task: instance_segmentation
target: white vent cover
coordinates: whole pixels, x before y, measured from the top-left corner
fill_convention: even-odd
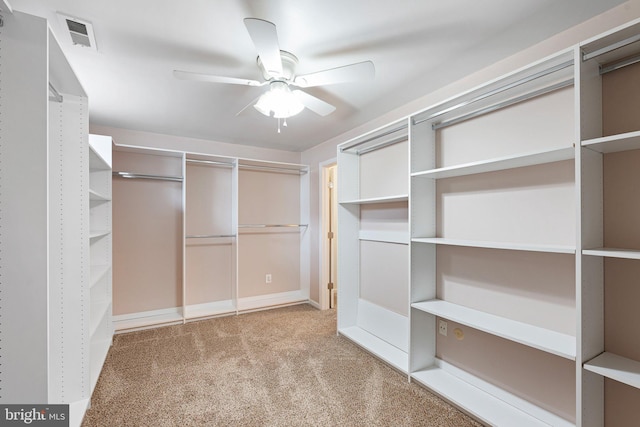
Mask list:
[[[68,36],[68,40],[74,45],[89,48],[97,51],[97,47],[92,24],[88,21],[60,13],[57,14],[63,28],[64,34]]]

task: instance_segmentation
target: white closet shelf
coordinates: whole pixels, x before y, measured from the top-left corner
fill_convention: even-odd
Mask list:
[[[575,360],[576,354],[576,341],[575,337],[522,322],[502,317],[441,300],[431,300],[412,304],[412,307],[430,314],[451,320],[493,335],[571,360]]]
[[[626,133],[603,137],[582,141],[582,146],[602,153],[609,153],[632,150],[640,149],[640,131],[635,131]]]
[[[362,347],[390,365],[404,373],[408,373],[408,354],[374,335],[357,326],[349,327],[338,330],[339,334],[347,338],[356,344]]]
[[[111,232],[110,230],[92,230],[91,232],[90,230],[89,237],[91,239],[96,239],[106,236],[112,233]]]
[[[380,197],[360,199],[356,199],[338,202],[341,204],[355,204],[353,205],[362,204],[372,204],[383,203],[404,202],[408,201],[408,194],[402,194],[398,195],[386,196]]]
[[[111,170],[111,167],[107,161],[95,150],[91,144],[89,146],[89,152],[90,170],[94,171],[97,170]]]
[[[605,352],[584,364],[584,369],[614,380],[618,381],[636,388],[640,388],[640,362],[608,352]]]
[[[582,251],[583,255],[596,256],[608,257],[615,258],[632,259],[636,259],[640,260],[640,250],[625,249],[613,248],[594,248],[592,249],[585,249]]]
[[[91,311],[90,338],[94,335],[99,327],[103,322],[106,318],[107,313],[111,308],[111,303],[110,299],[105,301],[100,301],[92,302],[90,309]]]
[[[483,248],[494,249],[517,250],[522,251],[543,252],[558,253],[575,254],[576,251],[574,247],[566,245],[549,245],[527,244],[504,242],[497,242],[474,240],[467,240],[431,237],[425,238],[412,238],[411,242],[455,246],[459,246]]]
[[[389,243],[402,244],[409,245],[409,235],[408,231],[397,231],[375,230],[359,230],[359,240],[382,242]]]
[[[436,358],[434,365],[411,374],[412,379],[433,391],[437,394],[488,425],[503,426],[533,427],[547,426],[551,425],[566,427],[576,425],[547,411],[510,394],[503,390],[458,369]]]
[[[112,199],[111,198],[96,191],[90,189],[89,192],[90,200],[93,201],[109,201]]]
[[[497,171],[509,169],[555,162],[572,159],[575,157],[575,151],[573,147],[564,147],[557,149],[532,152],[516,155],[507,156],[481,161],[446,167],[412,173],[412,177],[436,179],[446,178]]]
[[[90,285],[91,288],[97,284],[111,269],[111,264],[105,264],[103,265],[92,265],[90,271],[91,278]]]

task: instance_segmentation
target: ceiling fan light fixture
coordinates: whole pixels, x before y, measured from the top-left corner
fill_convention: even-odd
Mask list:
[[[270,87],[268,91],[263,94],[258,100],[254,106],[259,112],[268,117],[281,118],[285,119],[298,114],[304,109],[304,105],[300,101],[291,91],[287,83],[280,81],[275,81],[270,83]]]

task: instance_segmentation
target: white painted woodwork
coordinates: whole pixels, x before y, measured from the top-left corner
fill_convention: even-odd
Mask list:
[[[506,318],[490,314],[441,300],[432,300],[413,304],[412,307],[443,318],[448,319],[500,337],[569,359],[575,359],[575,337]]]

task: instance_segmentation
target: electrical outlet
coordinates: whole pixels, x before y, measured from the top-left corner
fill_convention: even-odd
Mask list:
[[[272,283],[272,275],[270,274],[266,274],[265,279],[265,283]]]
[[[447,336],[447,322],[443,320],[440,320],[439,322],[439,326],[438,330],[441,335],[446,336]]]

